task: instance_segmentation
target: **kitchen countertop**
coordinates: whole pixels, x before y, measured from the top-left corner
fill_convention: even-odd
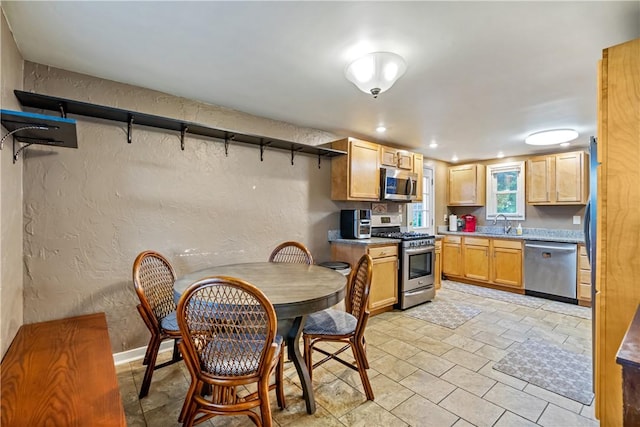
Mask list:
[[[453,232],[447,230],[446,227],[439,226],[435,239],[441,239],[447,235],[493,238],[513,240],[525,240],[546,241],[564,243],[576,243],[584,244],[584,235],[582,231],[553,229],[529,228],[523,228],[523,235],[517,235],[514,228],[508,234],[504,234],[501,227],[478,226],[477,232],[463,232],[459,231]],[[380,238],[374,237],[366,239],[344,239],[340,237],[339,230],[330,230],[328,241],[332,243],[359,245],[390,244],[402,242],[400,239],[384,238]]]
[[[523,230],[523,235],[516,235],[514,230],[507,234],[494,231],[484,230],[480,230],[476,232],[455,232],[439,230],[438,235],[452,235],[472,237],[478,237],[493,238],[513,240],[525,240],[546,241],[564,243],[584,243],[583,233],[579,232],[572,232],[568,230],[533,229]]]

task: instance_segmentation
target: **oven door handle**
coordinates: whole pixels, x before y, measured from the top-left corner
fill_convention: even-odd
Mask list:
[[[404,249],[404,253],[411,255],[421,253],[431,252],[435,250],[435,246],[427,246],[429,247],[424,247],[412,249]]]

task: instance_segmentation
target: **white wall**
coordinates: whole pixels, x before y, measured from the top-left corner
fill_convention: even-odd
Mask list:
[[[325,160],[319,170],[316,157],[298,155],[292,167],[288,152],[267,149],[261,163],[259,148],[231,145],[226,158],[223,143],[187,136],[185,152],[180,150],[179,134],[133,126],[133,144],[127,144],[125,124],[76,116],[79,150],[39,147],[28,150],[24,164],[25,276],[25,323],[100,311],[106,311],[114,353],[147,344],[148,334],[135,308],[137,301],[131,282],[131,267],[136,254],[147,249],[154,249],[169,257],[180,275],[206,266],[235,262],[266,260],[273,247],[285,240],[297,240],[307,244],[317,261],[328,260],[330,254],[326,230],[338,227],[338,206],[330,200],[330,162]],[[334,135],[179,98],[153,91],[25,62],[24,90],[185,120],[247,133],[263,135],[313,145],[339,139]]]
[[[0,247],[0,350],[3,357],[18,329],[23,323],[23,271],[22,254],[23,250],[22,203],[22,163],[12,164],[12,137],[5,139],[5,146],[0,153],[0,228],[1,232]],[[23,60],[18,50],[2,11],[0,19],[1,55],[0,73],[1,99],[2,109],[15,110],[20,110],[17,100],[13,93],[13,89],[22,89],[23,71]],[[2,137],[8,132],[5,128],[1,127]]]

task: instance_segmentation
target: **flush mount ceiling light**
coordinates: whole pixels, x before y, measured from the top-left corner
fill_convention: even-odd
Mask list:
[[[534,133],[525,138],[525,143],[531,145],[551,145],[563,143],[576,139],[579,135],[577,131],[570,129],[559,129],[557,130],[553,130],[545,131]]]
[[[357,86],[361,91],[372,94],[375,99],[379,94],[386,91],[395,83],[395,81],[406,72],[406,64],[402,57],[394,53],[388,52],[374,52],[365,55],[355,60],[348,65],[345,70],[345,74],[346,78]]]

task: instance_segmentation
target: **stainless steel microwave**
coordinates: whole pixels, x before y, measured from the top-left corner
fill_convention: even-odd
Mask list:
[[[404,201],[409,202],[417,199],[417,183],[418,175],[415,173],[403,170],[392,168],[381,168],[381,200],[400,201]]]

